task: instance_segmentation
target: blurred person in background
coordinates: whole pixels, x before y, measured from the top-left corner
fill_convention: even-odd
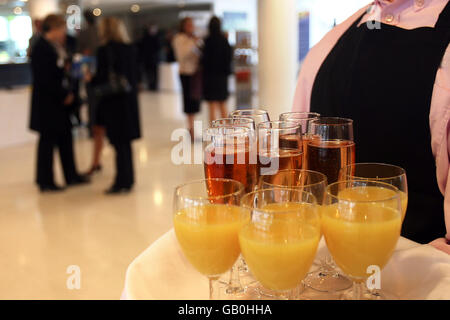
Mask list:
[[[114,194],[130,192],[134,184],[134,173],[131,141],[141,137],[138,104],[138,76],[137,53],[134,47],[129,44],[129,39],[123,23],[115,17],[107,17],[102,20],[99,27],[99,32],[101,44],[97,52],[97,72],[92,81],[98,96],[98,100],[96,120],[98,124],[106,127],[106,135],[113,146],[116,154],[116,175],[113,185],[107,190],[105,194]],[[123,90],[111,90],[112,72],[122,84]]]
[[[158,28],[155,24],[151,24],[145,28],[143,36],[139,44],[139,56],[147,82],[147,86],[149,90],[154,91],[158,91],[158,71],[160,60],[161,48],[161,44],[158,32]]]
[[[200,43],[199,39],[195,37],[194,32],[195,28],[192,18],[187,17],[181,20],[179,32],[174,36],[173,45],[176,59],[179,64],[179,70],[183,93],[183,98],[184,112],[187,116],[188,120],[188,128],[192,139],[194,139],[194,115],[200,111],[200,98],[197,91],[198,89],[198,74],[199,60],[201,52],[199,48],[200,47]]]
[[[173,63],[176,62],[175,53],[174,54],[173,44],[172,44],[175,33],[173,30],[169,29],[170,30],[167,30],[165,34],[163,47],[164,47],[165,62],[169,63]]]
[[[92,57],[96,55],[97,49],[100,44],[100,40],[99,38],[96,18],[92,12],[92,10],[88,9],[83,12],[83,16],[85,21],[85,27],[79,32],[78,39],[78,52],[82,54],[83,56],[87,56]]]
[[[37,164],[37,175],[36,180],[41,192],[64,190],[55,184],[53,168],[53,148],[58,147],[67,187],[87,183],[87,179],[77,173],[75,164],[73,148],[72,127],[70,119],[70,108],[74,100],[74,94],[70,90],[69,79],[67,79],[65,71],[67,54],[64,48],[66,39],[66,22],[62,16],[52,14],[46,17],[42,24],[43,35],[39,39],[32,50],[31,61],[31,66],[33,78],[33,86],[30,124],[30,128],[40,134],[38,145]]]
[[[221,20],[217,17],[212,17],[209,23],[209,35],[205,40],[202,54],[201,63],[203,74],[203,96],[209,105],[209,116],[212,123],[216,118],[216,110],[220,113],[220,118],[226,118],[227,114],[226,101],[229,95],[228,86],[228,78],[231,73],[232,51],[227,39],[221,29]]]
[[[91,85],[92,76],[96,71],[96,56],[100,41],[97,23],[97,19],[89,8],[83,12],[85,23],[85,27],[80,32],[78,38],[78,52],[83,56],[82,60],[83,70],[85,86],[87,98],[87,103],[89,119],[89,127],[94,142],[93,147],[93,157],[91,166],[87,174],[91,175],[102,170],[101,155],[103,149],[105,137],[105,128],[96,122],[97,108],[97,103],[92,84]]]
[[[33,34],[31,38],[29,39],[29,43],[27,51],[27,56],[30,57],[34,46],[38,41],[42,34],[42,20],[38,19],[35,19],[33,22]]]

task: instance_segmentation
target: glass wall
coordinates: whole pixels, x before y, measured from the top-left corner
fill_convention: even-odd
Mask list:
[[[0,15],[0,63],[17,62],[25,61],[30,37],[32,36],[32,25],[31,18],[26,15]]]

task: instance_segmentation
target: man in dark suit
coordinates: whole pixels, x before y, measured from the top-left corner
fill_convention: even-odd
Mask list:
[[[66,78],[64,69],[66,57],[64,47],[66,36],[66,24],[64,18],[58,15],[48,15],[42,23],[43,35],[34,46],[31,57],[31,65],[33,77],[33,87],[31,111],[30,128],[40,134],[37,158],[37,173],[36,182],[42,192],[59,191],[64,190],[55,184],[53,172],[53,148],[58,147],[67,187],[89,182],[86,178],[78,174],[76,169],[73,150],[72,127],[70,119],[70,106],[74,99],[74,94],[70,92],[70,87]]]

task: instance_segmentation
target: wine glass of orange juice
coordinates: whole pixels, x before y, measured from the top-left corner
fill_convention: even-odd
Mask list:
[[[263,189],[274,187],[286,187],[299,189],[313,194],[316,198],[320,213],[321,206],[324,202],[327,183],[327,177],[323,174],[319,172],[307,170],[282,170],[273,176],[261,176],[259,183],[259,187]],[[313,271],[309,273],[304,280],[304,285],[321,292],[333,292],[343,287],[348,289],[352,283],[349,279],[332,270],[327,260],[332,260],[328,254],[325,258],[318,260],[318,266]],[[329,274],[331,270],[332,275]]]
[[[213,281],[218,279],[222,274],[230,270],[241,253],[239,243],[238,234],[240,230],[250,219],[249,211],[239,206],[241,198],[244,192],[244,186],[240,182],[228,179],[205,179],[184,184],[176,188],[174,196],[174,214],[173,219],[175,234],[185,256],[195,269],[210,279],[210,299],[214,299]]]
[[[257,289],[260,298],[283,299],[294,299],[298,297],[298,288],[312,265],[321,235],[319,215],[315,197],[310,193],[298,189],[288,188],[272,188],[268,189],[262,189],[244,196],[241,202],[242,207],[251,210],[251,221],[240,230],[239,239],[242,252],[249,269],[263,287]]]
[[[408,201],[408,193],[407,178],[405,170],[402,168],[394,165],[378,163],[356,163],[342,168],[340,174],[340,180],[368,180],[382,182],[393,185],[400,191],[402,207],[402,222],[403,222],[406,214]],[[375,199],[378,195],[375,191],[370,196]],[[379,195],[383,197],[383,194]]]
[[[397,188],[389,184],[374,181],[353,180],[334,183],[327,187],[327,204],[322,211],[322,229],[328,248],[336,263],[353,282],[353,289],[343,294],[341,298],[355,300],[376,298],[367,291],[366,282],[375,270],[381,271],[388,261],[393,253],[400,235],[401,225],[401,195]]]

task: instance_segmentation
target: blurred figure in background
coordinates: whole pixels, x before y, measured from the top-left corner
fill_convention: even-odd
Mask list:
[[[96,18],[92,12],[93,11],[88,9],[84,11],[83,15],[85,22],[85,26],[80,32],[78,36],[78,52],[85,56],[91,57],[96,55],[97,48],[100,44],[100,40],[99,38]]]
[[[129,44],[129,39],[123,24],[118,18],[108,17],[102,20],[99,27],[99,33],[102,45],[97,52],[97,72],[93,80],[95,91],[98,96],[97,118],[97,124],[103,125],[106,129],[106,133],[116,152],[116,175],[114,183],[105,193],[109,194],[116,194],[130,191],[134,184],[134,174],[131,141],[140,138],[140,123],[138,107],[138,76],[137,53],[134,47]],[[113,83],[115,77],[115,86]]]
[[[180,24],[180,29],[178,34],[174,36],[173,45],[176,59],[179,64],[179,69],[183,93],[184,112],[186,113],[188,120],[188,128],[192,139],[194,139],[194,115],[200,111],[200,98],[197,91],[198,87],[198,80],[197,74],[199,65],[200,51],[199,47],[200,43],[199,39],[194,36],[194,26],[192,18],[187,17],[182,20]]]
[[[146,79],[148,89],[152,91],[158,91],[158,71],[160,60],[161,49],[161,45],[157,25],[152,24],[145,28],[143,36],[139,44],[139,53],[140,59]]]
[[[98,114],[97,109],[97,101],[91,84],[92,76],[96,71],[96,58],[97,50],[100,44],[99,34],[97,24],[97,19],[90,9],[84,10],[85,27],[80,32],[78,38],[78,52],[83,55],[82,61],[85,86],[86,91],[89,120],[89,126],[94,143],[92,164],[87,174],[91,175],[101,170],[101,154],[103,149],[105,137],[105,128],[101,125],[97,123],[96,116]]]
[[[220,113],[220,118],[226,118],[227,114],[226,101],[229,95],[228,86],[228,78],[231,73],[232,51],[227,39],[221,29],[221,20],[217,17],[212,17],[209,23],[209,34],[204,43],[203,52],[201,62],[203,73],[203,93],[204,99],[209,103],[209,114],[211,123],[216,119],[216,110]]]
[[[173,44],[172,44],[175,33],[173,30],[169,29],[166,33],[164,39],[164,48],[165,62],[169,63],[173,63],[176,62],[175,53],[174,54]]]
[[[70,85],[65,73],[67,54],[64,48],[66,37],[66,23],[63,17],[58,15],[48,15],[42,23],[43,34],[33,48],[31,58],[31,66],[33,77],[33,86],[30,125],[31,130],[39,132],[40,136],[38,144],[37,165],[37,175],[36,180],[41,192],[54,191],[62,191],[61,187],[57,186],[54,181],[53,162],[53,148],[58,147],[67,187],[89,182],[86,178],[78,174],[76,169],[73,150],[72,125],[70,119],[70,107],[74,100],[74,94],[70,90]]]
[[[27,51],[27,56],[30,57],[34,46],[38,41],[42,34],[42,20],[38,19],[35,19],[33,22],[33,34],[31,38],[29,40],[29,45]]]

